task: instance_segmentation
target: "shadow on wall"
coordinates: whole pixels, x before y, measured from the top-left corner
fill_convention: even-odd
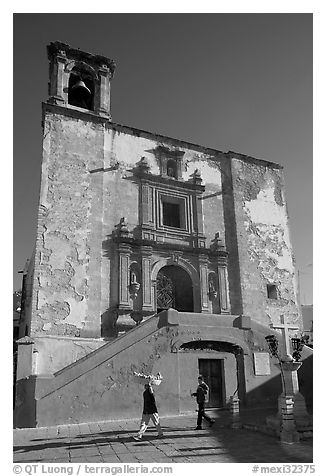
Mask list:
[[[138,297],[133,299],[133,303],[129,307],[119,310],[119,292],[118,287],[119,265],[119,247],[120,239],[122,239],[121,244],[125,240],[134,239],[135,237],[129,232],[127,223],[123,217],[115,227],[115,229],[102,243],[102,247],[103,257],[109,261],[110,275],[112,277],[108,285],[110,290],[109,294],[108,307],[101,315],[101,337],[106,338],[118,337],[118,330],[116,325],[119,315],[130,315],[132,320],[137,324],[146,313],[141,313],[141,293]],[[131,271],[138,271],[138,281],[139,279],[139,266],[132,262],[128,272],[127,280],[131,279],[130,277]]]
[[[298,372],[298,378],[300,391],[305,399],[308,411],[312,412],[313,408],[313,351],[309,347],[305,346],[302,352],[302,357],[303,363]]]
[[[14,413],[14,428],[35,427],[37,423],[36,420],[36,410],[35,391],[36,379],[35,375],[30,377],[24,378],[17,381],[16,386],[16,403]],[[19,426],[17,426],[17,422],[19,422]]]
[[[117,337],[116,322],[118,318],[118,309],[117,304],[111,305],[113,296],[116,291],[114,287],[116,284],[116,280],[110,279],[110,294],[109,307],[102,313],[101,318],[101,337],[108,338]],[[116,275],[116,270],[118,265],[117,260],[117,252],[114,241],[114,237],[115,233],[106,236],[108,237],[103,241],[102,244],[103,257],[107,258],[110,263],[110,275],[112,276]]]
[[[277,406],[277,401],[278,397],[282,392],[282,388],[281,373],[272,378],[247,393],[245,400],[246,407],[255,406]],[[302,354],[302,365],[298,372],[299,391],[304,396],[308,412],[312,413],[313,407],[313,357],[311,351],[307,348],[309,350],[304,350]]]
[[[245,401],[246,407],[254,407],[258,406],[269,407],[277,407],[278,397],[282,392],[282,386],[281,375],[279,374],[266,381],[262,384],[256,387],[252,390],[246,393]]]
[[[101,337],[105,339],[108,338],[108,339],[119,336],[118,335],[117,328],[116,329],[116,324],[118,317],[118,311],[117,306],[113,306],[113,307],[106,310],[101,316]]]

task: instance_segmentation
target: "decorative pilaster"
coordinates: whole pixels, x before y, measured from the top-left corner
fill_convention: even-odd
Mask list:
[[[193,195],[193,199],[194,221],[193,225],[197,236],[195,241],[194,246],[201,248],[206,248],[206,239],[204,235],[203,214],[203,203],[201,199],[202,194],[202,190],[195,189],[197,190]],[[190,180],[196,187],[202,185],[202,180],[200,172],[197,168],[191,176]]]
[[[199,273],[200,279],[201,301],[201,312],[206,313],[208,313],[209,310],[208,305],[208,265],[209,261],[206,255],[199,255]]]
[[[142,224],[146,229],[153,228],[153,190],[148,183],[144,182],[141,185],[141,209],[142,211],[141,216]]]
[[[142,280],[142,307],[143,311],[150,311],[154,309],[153,302],[152,284],[151,275],[151,267],[152,247],[148,246],[142,246],[140,251],[141,253]]]
[[[148,182],[148,176],[150,172],[150,167],[147,158],[143,156],[136,164],[134,171],[135,175],[140,179],[139,193],[140,209],[141,238],[145,240],[155,240],[154,229],[154,219],[155,215],[154,204],[154,197],[153,188]]]
[[[49,92],[50,97],[49,102],[53,104],[57,104],[61,105],[65,103],[65,97],[64,88],[66,85],[66,74],[64,70],[68,60],[67,59],[66,52],[63,50],[59,50],[51,66]]]
[[[129,296],[129,270],[130,262],[131,248],[129,244],[123,243],[119,243],[118,251],[119,255],[119,309],[130,309]]]
[[[218,274],[219,290],[220,310],[221,314],[229,314],[230,312],[229,292],[228,279],[228,274],[226,261],[219,259],[218,262]]]
[[[219,294],[220,312],[222,314],[230,314],[229,286],[228,281],[228,268],[227,270],[228,263],[228,254],[218,232],[217,232],[211,246],[212,250],[217,253],[218,281]]]
[[[110,70],[106,64],[102,64],[98,71],[99,83],[99,99],[98,108],[97,112],[101,115],[108,116],[111,120],[110,109],[110,79],[112,78],[112,74]]]

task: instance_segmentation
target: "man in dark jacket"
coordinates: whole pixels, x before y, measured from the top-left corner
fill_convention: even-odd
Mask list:
[[[143,406],[143,412],[140,427],[138,434],[133,438],[137,441],[140,441],[148,426],[150,420],[151,418],[158,432],[158,437],[162,437],[163,433],[160,425],[160,421],[156,405],[155,398],[151,383],[149,382],[144,385],[145,391],[144,389],[143,396],[144,403]]]
[[[195,393],[192,393],[192,396],[196,396],[196,398],[198,405],[198,410],[197,425],[196,430],[201,430],[202,428],[202,421],[203,417],[207,422],[208,420],[210,428],[215,422],[215,421],[208,416],[205,412],[205,402],[206,396],[208,396],[209,389],[208,385],[204,382],[203,377],[199,374],[198,381],[198,385],[197,389]]]

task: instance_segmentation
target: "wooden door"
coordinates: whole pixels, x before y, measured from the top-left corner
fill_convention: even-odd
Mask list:
[[[210,390],[209,395],[209,400],[205,407],[209,408],[217,408],[225,406],[224,375],[224,363],[223,359],[199,359],[199,372],[203,377],[205,382],[209,386]]]

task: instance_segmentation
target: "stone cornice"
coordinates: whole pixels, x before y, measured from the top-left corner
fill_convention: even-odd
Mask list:
[[[213,250],[210,248],[206,248],[183,246],[181,244],[171,243],[163,243],[155,241],[134,238],[132,237],[126,237],[112,236],[113,241],[119,245],[123,243],[123,244],[128,245],[134,248],[139,248],[141,252],[142,247],[148,247],[155,251],[165,251],[169,252],[174,251],[180,251],[184,254],[190,254],[201,255],[209,257],[218,258],[222,258],[227,259],[228,253],[224,247],[220,247],[222,248],[217,250]]]
[[[178,180],[168,177],[164,177],[160,175],[154,175],[149,173],[145,173],[140,171],[138,171],[136,167],[133,171],[134,175],[144,182],[149,183],[153,183],[161,185],[167,188],[167,187],[175,189],[177,188],[184,189],[200,191],[202,194],[205,190],[205,186],[188,181],[184,181]]]
[[[228,151],[226,155],[228,157],[231,159],[233,158],[236,159],[241,160],[245,162],[249,162],[254,163],[260,166],[263,165],[267,167],[273,168],[276,169],[281,169],[285,168],[282,165],[262,159],[256,158],[243,154],[235,152],[229,151]]]
[[[111,74],[112,78],[116,67],[115,62],[111,59],[100,55],[96,55],[72,48],[67,44],[59,42],[51,42],[47,47],[48,54],[48,58],[51,59],[57,56],[66,56],[67,59],[74,60],[78,62],[86,62],[93,65],[97,70],[101,68],[108,68]]]
[[[34,340],[30,337],[29,336],[25,336],[16,341],[18,343],[16,344],[23,345],[29,345],[34,344]]]

